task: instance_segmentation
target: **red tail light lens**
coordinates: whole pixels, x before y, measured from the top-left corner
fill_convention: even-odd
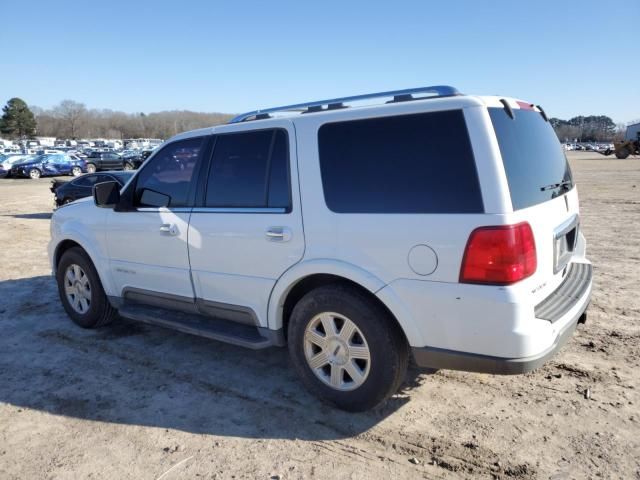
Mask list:
[[[515,283],[532,275],[536,271],[537,263],[535,242],[532,230],[529,224],[525,222],[515,225],[483,227],[475,229],[471,234],[467,243],[460,272],[460,282],[499,285],[506,285]]]

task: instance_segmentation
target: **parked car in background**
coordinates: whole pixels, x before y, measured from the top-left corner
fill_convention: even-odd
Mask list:
[[[2,154],[0,157],[0,177],[11,177],[11,169],[14,164],[24,161],[32,157],[31,155],[21,154]]]
[[[124,165],[123,160],[120,155],[114,152],[107,152],[91,151],[85,159],[87,163],[86,171],[89,173],[93,173],[97,171],[106,170],[124,170]]]
[[[15,177],[28,177],[34,179],[44,176],[67,175],[79,176],[86,171],[86,162],[77,157],[64,154],[58,153],[52,154],[38,155],[15,164],[12,166],[10,174]]]
[[[131,150],[121,154],[123,161],[123,170],[131,170],[138,169],[144,162],[154,151],[153,149],[146,149],[144,150]]]
[[[82,175],[70,181],[64,181],[56,179],[52,180],[50,189],[54,196],[54,202],[56,207],[66,204],[81,198],[87,197],[92,195],[93,186],[98,183],[109,181],[116,181],[123,187],[133,175],[134,172],[128,171],[108,171]]]

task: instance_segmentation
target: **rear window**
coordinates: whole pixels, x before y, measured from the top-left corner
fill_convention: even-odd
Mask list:
[[[326,205],[335,213],[481,213],[484,209],[473,155],[462,110],[448,111],[407,115],[325,124],[320,128],[318,136],[321,173]]]
[[[514,119],[511,119],[503,108],[488,108],[495,131],[504,165],[510,192],[513,209],[517,210],[533,206],[550,200],[573,188],[571,171],[563,150],[551,125],[545,121],[540,113],[533,110],[513,109]]]

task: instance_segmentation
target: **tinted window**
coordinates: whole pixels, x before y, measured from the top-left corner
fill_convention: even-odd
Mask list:
[[[263,130],[217,136],[207,187],[206,207],[275,207],[288,208],[290,204],[288,149],[286,132],[282,130]]]
[[[340,213],[483,213],[483,204],[472,151],[462,110],[450,111],[342,122],[323,125],[319,131],[319,146],[321,173],[326,203],[330,210]]]
[[[196,166],[200,158],[204,142],[203,137],[173,142],[161,150],[140,172],[137,177],[135,193],[136,206],[143,207],[154,207],[166,205],[170,207],[183,207],[188,205],[189,190]],[[156,199],[168,197],[166,202],[160,202]],[[146,199],[153,199],[152,204]]]
[[[101,181],[107,181],[108,179],[101,178],[97,175],[84,175],[73,181],[73,184],[77,186],[91,187],[100,180]]]
[[[513,209],[517,210],[538,204],[554,198],[572,188],[572,178],[570,168],[558,139],[550,124],[544,120],[540,113],[532,110],[513,109],[514,119],[510,118],[503,108],[488,108],[496,134],[510,190]],[[561,182],[568,182],[567,186],[550,187]]]

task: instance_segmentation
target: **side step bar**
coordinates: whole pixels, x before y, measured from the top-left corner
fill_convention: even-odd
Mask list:
[[[276,332],[254,326],[242,324],[222,319],[161,308],[135,304],[127,304],[120,306],[119,311],[121,316],[132,320],[163,327],[190,334],[228,343],[252,349],[261,349],[273,346],[281,346],[285,343]]]

